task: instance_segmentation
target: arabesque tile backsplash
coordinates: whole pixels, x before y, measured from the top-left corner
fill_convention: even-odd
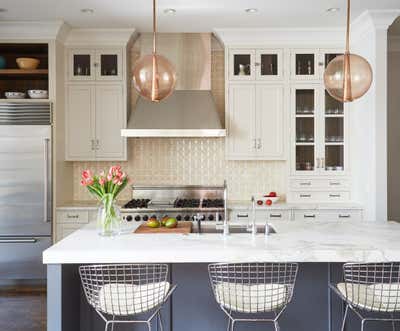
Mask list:
[[[130,176],[133,184],[149,184],[153,185],[162,184],[221,185],[226,178],[228,186],[228,200],[248,200],[252,194],[276,191],[283,195],[286,191],[286,163],[281,161],[229,161],[225,159],[225,138],[128,138],[128,162],[118,162]],[[212,71],[211,80],[212,92],[223,124],[224,122],[224,55],[222,50],[212,50]],[[74,172],[74,200],[87,200],[91,198],[86,189],[79,185],[81,173],[84,169],[89,168],[97,172],[108,169],[114,162],[74,162],[73,166]],[[133,64],[139,56],[137,44],[131,49],[131,58]],[[119,199],[128,200],[131,194],[130,189],[125,189]],[[132,99],[134,103],[137,97],[133,94]]]
[[[130,175],[133,184],[208,184],[212,185],[221,184],[226,178],[228,186],[228,198],[232,200],[248,200],[252,194],[273,191],[284,193],[286,189],[285,176],[285,162],[279,161],[229,161],[225,159],[225,143],[224,138],[130,138],[128,144],[129,161],[120,163],[124,170]],[[112,162],[74,162],[74,200],[89,200],[90,196],[85,188],[79,186],[81,170],[89,168],[97,172],[108,169]],[[123,201],[129,199],[131,192],[126,188],[120,197]]]

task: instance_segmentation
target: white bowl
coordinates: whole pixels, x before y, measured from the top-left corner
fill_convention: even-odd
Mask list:
[[[35,99],[47,99],[48,97],[48,91],[46,90],[28,90],[28,94],[30,98]]]
[[[25,93],[21,92],[5,92],[5,97],[8,99],[24,99],[25,97]]]

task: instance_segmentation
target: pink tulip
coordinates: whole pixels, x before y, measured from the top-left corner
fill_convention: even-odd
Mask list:
[[[89,170],[84,170],[82,173],[82,178],[85,179],[92,178],[93,176],[92,172]]]
[[[99,180],[99,184],[103,186],[105,184],[106,180],[104,177],[100,177]]]

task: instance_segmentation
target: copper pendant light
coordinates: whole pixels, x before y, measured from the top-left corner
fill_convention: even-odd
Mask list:
[[[141,96],[153,102],[158,102],[168,97],[174,90],[176,82],[176,75],[175,68],[168,59],[163,56],[156,53],[156,0],[153,0],[153,50],[152,54],[146,55],[138,60],[133,70],[133,82],[135,88]]]
[[[347,0],[347,18],[346,41],[346,49],[344,55],[337,56],[327,66],[324,73],[324,81],[326,89],[331,96],[337,100],[343,102],[350,102],[363,96],[370,88],[372,81],[372,69],[368,61],[364,58],[356,54],[351,54],[349,50],[350,24],[350,0]]]

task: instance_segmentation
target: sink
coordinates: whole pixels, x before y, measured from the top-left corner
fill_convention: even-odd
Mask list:
[[[204,234],[215,234],[219,233],[222,234],[223,232],[222,228],[218,227],[217,229],[215,224],[211,225],[206,225],[202,224],[201,229],[201,233]],[[252,233],[248,231],[246,226],[230,226],[229,229],[230,234],[240,234],[245,233],[249,234]],[[257,233],[265,233],[265,227],[261,225],[257,225]],[[199,233],[198,228],[196,224],[193,224],[192,231],[192,233]],[[271,234],[276,233],[276,231],[270,224],[269,226],[270,232]]]

